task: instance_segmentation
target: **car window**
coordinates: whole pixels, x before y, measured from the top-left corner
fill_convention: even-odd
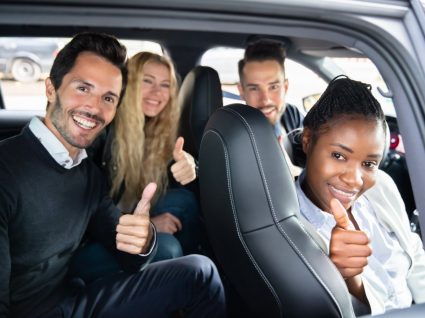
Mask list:
[[[66,38],[15,37],[0,37],[0,87],[5,107],[8,110],[25,110],[44,111],[47,101],[44,92],[44,80],[48,75],[54,59],[59,51],[70,39]],[[149,41],[137,40],[122,40],[122,42],[127,48],[129,57],[140,51],[149,51],[162,54],[162,47],[157,43]]]
[[[325,57],[323,60],[323,68],[335,69],[335,64],[343,75],[344,73],[351,78],[371,84],[373,94],[380,102],[386,114],[395,117],[394,106],[391,97],[385,97],[388,89],[378,70],[371,60],[367,58],[343,58]],[[304,111],[308,111],[319,97],[326,87],[327,83],[313,71],[301,64],[287,58],[285,62],[286,73],[289,83],[286,102],[293,104],[300,108]],[[237,63],[243,56],[245,50],[238,48],[218,47],[209,50],[205,52],[201,60],[201,65],[213,67],[219,74],[223,90],[223,99],[224,105],[236,102],[240,102],[236,84],[239,80],[238,74]]]
[[[210,66],[218,71],[222,85],[223,93],[223,104],[226,105],[237,102],[242,102],[239,97],[237,86],[239,80],[238,71],[238,61],[243,58],[244,50],[239,48],[218,47],[209,50],[202,55],[201,65]],[[289,81],[288,91],[285,102],[293,104],[302,109],[303,98],[310,95],[323,91],[326,87],[326,82],[308,68],[292,60],[287,58],[285,62],[286,75]]]

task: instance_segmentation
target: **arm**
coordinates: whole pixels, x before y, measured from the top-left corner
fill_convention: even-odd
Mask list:
[[[134,215],[130,214],[121,214],[120,210],[115,206],[106,191],[105,186],[98,206],[89,223],[88,234],[91,239],[102,244],[116,259],[119,263],[122,269],[126,271],[133,272],[139,271],[143,266],[147,265],[155,254],[156,248],[156,232],[153,226],[149,221],[142,220]],[[146,235],[143,250],[142,249],[137,253],[130,253],[117,248],[118,224],[136,228],[142,227],[142,232]]]
[[[330,242],[330,258],[337,268],[345,280],[349,292],[364,304],[369,305],[362,280],[360,275],[367,264],[367,257],[371,255],[371,250],[368,245],[369,241],[368,237],[364,232],[356,230],[350,222],[346,211],[338,200],[332,199],[330,204],[332,212],[336,221],[336,225],[332,231]]]

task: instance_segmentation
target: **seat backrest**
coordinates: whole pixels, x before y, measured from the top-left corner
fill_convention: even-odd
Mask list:
[[[343,280],[337,269],[301,223],[299,218],[300,212],[294,183],[280,147],[271,126],[262,113],[254,108],[239,104],[219,108],[209,119],[202,139],[199,158],[200,172],[201,201],[210,241],[219,265],[230,282],[253,312],[259,317],[354,317],[350,296]]]
[[[211,114],[218,108],[223,106],[222,92],[219,75],[213,68],[204,66],[197,66],[187,74],[182,83],[179,93],[178,102],[182,110],[180,122],[180,130],[179,135],[185,137],[184,149],[197,159],[199,152],[199,148],[204,128]]]

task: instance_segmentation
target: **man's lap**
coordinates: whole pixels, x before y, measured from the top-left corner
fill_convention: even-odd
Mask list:
[[[198,255],[190,255],[181,258],[153,263],[148,266],[141,272],[133,274],[123,273],[107,276],[81,288],[72,299],[66,299],[59,306],[65,317],[164,317],[168,317],[174,312],[182,308],[197,310],[204,307],[208,312],[208,298],[222,299],[224,305],[224,297],[221,284],[213,264],[208,258]],[[201,290],[207,285],[209,286],[204,298],[196,300]],[[221,317],[220,313],[210,317]],[[209,274],[214,271],[214,276]],[[211,282],[211,278],[216,281]]]

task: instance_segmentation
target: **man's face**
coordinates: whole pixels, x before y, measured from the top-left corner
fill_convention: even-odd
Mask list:
[[[277,61],[270,60],[259,62],[247,62],[243,69],[243,77],[238,85],[239,92],[241,97],[245,101],[247,105],[254,107],[262,111],[272,125],[279,121],[280,117],[284,110],[285,106],[285,95],[287,90],[288,84],[287,80],[284,77],[284,73],[282,68]]]
[[[103,58],[93,53],[87,52],[81,52],[77,58],[74,67],[63,78],[62,83],[57,92],[54,88],[52,83],[49,78],[46,81],[46,93],[49,105],[45,119],[45,124],[56,136],[64,145],[70,153],[71,157],[74,157],[80,149],[88,147],[107,124],[111,122],[115,114],[119,99],[122,83],[121,70]]]

